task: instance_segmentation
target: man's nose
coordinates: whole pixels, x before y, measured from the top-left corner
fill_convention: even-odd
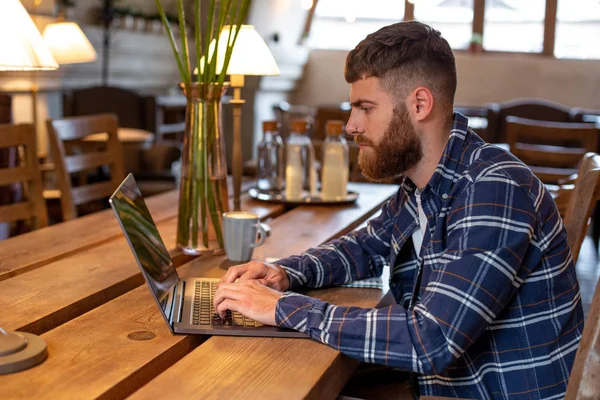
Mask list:
[[[354,117],[353,118],[354,113],[352,112],[346,125],[346,133],[350,134],[351,135],[356,135],[360,133],[359,130],[358,126]]]

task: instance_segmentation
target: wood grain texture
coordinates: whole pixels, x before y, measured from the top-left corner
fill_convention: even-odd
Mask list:
[[[572,369],[565,397],[566,400],[594,400],[600,398],[600,290],[600,280],[596,287],[590,310]]]
[[[505,123],[507,141],[512,153],[530,167],[533,172],[544,184],[557,184],[559,180],[567,178],[576,171],[578,163],[585,152],[595,152],[598,147],[598,129],[594,124],[572,123],[544,121],[539,121],[523,118],[508,116]]]
[[[35,398],[39,399],[72,398],[123,398],[147,383],[151,383],[161,372],[177,365],[196,349],[204,347],[211,355],[189,371],[187,377],[178,377],[176,381],[199,380],[215,388],[214,395],[193,393],[186,398],[223,398],[227,385],[235,392],[226,394],[224,398],[236,398],[235,388],[248,383],[251,393],[263,393],[278,397],[290,397],[279,382],[294,380],[294,385],[300,385],[299,393],[309,393],[316,384],[338,392],[346,375],[350,375],[356,364],[338,365],[334,360],[341,356],[336,351],[306,339],[239,338],[231,344],[218,341],[226,338],[213,338],[203,343],[207,337],[198,335],[171,335],[146,286],[136,288],[76,318],[72,315],[69,321],[42,335],[48,344],[50,357],[43,364],[18,374],[0,377],[0,386],[8,398]],[[274,232],[289,236],[296,235],[297,245],[305,248],[316,245],[321,237],[332,237],[346,230],[364,215],[371,215],[394,190],[389,188],[378,196],[370,195],[371,201],[364,201],[357,205],[361,212],[355,210],[340,219],[337,208],[327,208],[318,213],[329,214],[332,222],[318,228],[324,231],[319,236],[301,235],[305,226],[315,228],[316,221],[304,218],[290,226],[290,218],[277,217],[270,223]],[[333,288],[314,292],[318,296],[339,304],[373,305],[382,297],[382,290]],[[224,256],[201,257],[178,269],[181,275],[200,275],[219,276],[225,272]],[[97,265],[88,272],[87,279],[96,282],[95,292],[101,285],[94,275],[95,269],[103,269],[103,280],[123,269],[132,269],[132,262],[98,260],[98,254],[89,255],[93,248],[84,259],[104,264],[101,268]],[[38,292],[25,309],[30,310],[36,306],[35,302],[45,302],[53,293]],[[280,247],[280,242],[271,236],[263,246],[267,253],[274,254]],[[161,234],[168,236],[175,231],[174,219],[161,223]],[[330,382],[313,371],[328,371],[333,369],[341,377]],[[121,252],[125,245],[124,238],[106,244],[113,252]],[[243,356],[247,365],[243,370],[227,367]],[[306,206],[294,209],[283,215],[303,214]],[[301,344],[302,352],[288,352],[288,346]],[[103,258],[113,257],[104,249],[98,252]],[[79,255],[75,255],[64,261],[63,266],[75,264],[70,262]],[[23,274],[0,284],[18,280],[31,274]],[[122,263],[111,271],[104,271],[115,262]],[[33,272],[41,272],[54,266],[48,265]],[[74,291],[73,284],[60,286]],[[150,340],[135,340],[131,337],[146,337]],[[168,397],[177,398],[177,394],[169,393]],[[164,399],[166,391],[157,396]],[[125,257],[117,254],[115,260]],[[252,374],[243,375],[247,369]],[[327,221],[322,216],[318,221]],[[287,232],[280,227],[287,226]],[[86,283],[78,281],[77,286]],[[122,276],[116,281],[123,282]]]
[[[107,241],[47,263],[42,267],[0,282],[0,317],[3,329],[18,330],[39,334],[45,332],[105,303],[143,284],[144,280],[124,236],[120,233],[110,237]],[[167,248],[175,249],[176,240],[176,218],[169,218],[157,224],[160,233]],[[247,210],[257,212],[263,219],[279,213],[282,207],[278,204],[267,207],[261,205],[256,211],[252,207],[254,200],[245,205]],[[71,224],[62,224],[65,228]],[[172,253],[173,258],[178,254]]]
[[[14,222],[20,220],[30,220],[32,230],[48,226],[48,215],[45,201],[42,192],[42,178],[37,161],[36,137],[33,125],[29,124],[14,125],[10,124],[2,124],[0,128],[0,149],[7,151],[17,148],[22,149],[22,154],[14,168],[0,168],[0,186],[8,190],[11,185],[22,186],[25,197],[21,202],[7,205],[0,205],[0,222]]]
[[[113,114],[99,114],[77,117],[72,117],[50,120],[47,123],[50,145],[55,163],[58,186],[61,192],[61,205],[64,222],[78,217],[76,206],[94,200],[101,200],[111,195],[125,177],[123,146],[118,137],[118,130],[119,124],[117,116]],[[80,186],[76,188],[72,187],[71,173],[76,172],[85,173],[86,166],[96,165],[99,161],[106,161],[106,165],[110,168],[110,181],[88,186],[80,178]],[[101,151],[88,152],[81,147],[82,154],[71,155],[67,151],[67,147],[73,143],[69,141],[80,140],[97,133],[106,133],[108,137],[106,144]]]
[[[104,243],[123,234],[112,210],[105,210],[71,221],[67,224],[61,224],[50,226],[44,229],[15,237],[8,240],[0,241],[0,281],[32,270],[75,253]],[[176,190],[151,197],[147,201],[148,207],[156,223],[177,216],[177,208],[172,205],[177,204],[178,194]]]
[[[593,153],[587,153],[583,158],[578,172],[578,176],[575,181],[574,187],[570,192],[564,222],[567,233],[568,241],[575,264],[576,263],[595,205],[600,199],[600,155]]]
[[[169,388],[169,393],[178,398],[187,398],[195,396],[199,398],[249,398],[272,399],[313,398],[318,399],[335,398],[358,365],[358,361],[353,360],[326,346],[308,339],[295,340],[274,338],[268,339],[219,337],[215,336],[135,393],[133,399],[152,399]],[[276,219],[271,225],[274,241],[268,242],[260,249],[261,255],[257,257],[281,257],[300,252],[306,249],[309,243],[320,243],[332,238],[331,232],[333,227],[340,226],[343,219],[350,220],[353,228],[365,219],[358,216],[356,207],[378,209],[381,202],[381,191],[388,190],[390,196],[397,190],[397,186],[354,184],[353,188],[362,188],[358,204],[333,215],[318,207],[301,207]],[[353,305],[361,307],[374,307],[383,298],[384,291],[373,289],[330,288],[310,291],[306,293],[337,305]],[[197,275],[204,269],[199,259],[191,262],[192,274]],[[335,236],[345,233],[349,229],[339,229]],[[175,378],[179,383],[174,387],[169,387]],[[290,391],[290,380],[293,376],[293,391]],[[186,379],[176,378],[182,374]],[[371,186],[372,191],[364,190]],[[293,226],[293,235],[289,230]]]

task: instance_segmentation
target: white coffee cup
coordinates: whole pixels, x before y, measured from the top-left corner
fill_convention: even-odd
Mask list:
[[[239,262],[247,262],[251,260],[253,249],[263,244],[267,235],[264,227],[260,222],[257,214],[243,211],[230,211],[223,214],[224,242],[226,254],[229,260]]]

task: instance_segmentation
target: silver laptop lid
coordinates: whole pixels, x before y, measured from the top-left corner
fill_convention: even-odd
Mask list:
[[[168,325],[171,326],[171,319],[174,303],[173,299],[174,289],[179,279],[178,275],[139,189],[132,174],[129,174],[109,199],[111,205],[151,291]]]

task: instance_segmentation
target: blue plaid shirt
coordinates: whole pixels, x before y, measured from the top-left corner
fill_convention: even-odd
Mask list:
[[[554,399],[563,398],[582,332],[584,319],[576,274],[562,221],[552,198],[541,183],[524,164],[509,153],[483,141],[467,127],[467,118],[456,113],[448,144],[433,176],[420,195],[428,223],[419,255],[414,250],[411,235],[419,223],[414,185],[408,178],[394,197],[384,204],[380,216],[369,221],[368,226],[324,245],[276,262],[288,271],[291,289],[339,285],[353,280],[382,275],[383,266],[390,265],[390,287],[397,304],[380,309],[335,306],[323,301],[287,291],[276,305],[276,321],[278,325],[306,332],[315,339],[361,361],[398,367],[416,374],[420,394],[467,398]]]

